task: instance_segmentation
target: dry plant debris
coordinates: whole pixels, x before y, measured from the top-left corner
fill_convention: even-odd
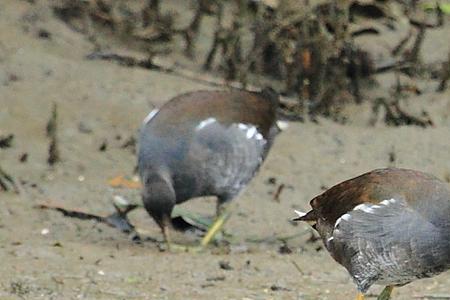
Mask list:
[[[4,171],[2,167],[0,165],[0,191],[14,191],[15,193],[19,193],[19,190],[14,178],[5,171]]]
[[[184,53],[191,61],[199,63],[209,73],[221,74],[224,78],[223,82],[212,84],[238,86],[244,88],[252,85],[270,82],[283,94],[296,98],[294,107],[282,108],[297,116],[298,121],[306,115],[324,115],[337,120],[341,108],[348,103],[360,103],[364,101],[380,102],[365,92],[377,86],[372,75],[380,72],[399,71],[413,78],[431,70],[421,62],[421,50],[427,30],[443,26],[445,13],[442,5],[409,5],[401,1],[352,0],[338,1],[297,1],[291,0],[269,1],[239,0],[232,1],[196,0],[190,8],[191,18],[187,25],[179,26],[179,14],[171,10],[164,9],[166,2],[161,0],[136,1],[132,2],[121,0],[67,0],[54,3],[53,8],[55,13],[73,28],[88,35],[95,45],[96,50],[87,58],[112,60],[131,67],[141,67],[204,80],[204,75],[186,70],[180,70],[177,64],[170,65],[158,63],[162,57],[175,51],[177,36],[184,40]],[[380,59],[369,49],[364,49],[354,40],[362,36],[383,34],[386,30],[395,31],[399,24],[409,24],[409,32],[391,51],[391,56]],[[121,40],[135,49],[136,44],[145,54],[145,58],[138,58],[131,55],[121,55],[100,46],[95,41],[100,35],[111,35]],[[204,57],[199,57],[197,50],[198,36],[203,33],[206,16],[213,19],[216,27],[212,30],[211,45]],[[439,90],[445,89],[448,78],[444,69]],[[417,125],[416,121],[395,123]]]
[[[14,138],[14,136],[13,134],[9,134],[7,135],[0,135],[0,148],[9,148],[13,145],[12,144]]]
[[[47,124],[46,129],[47,136],[50,140],[49,148],[48,153],[48,157],[47,161],[50,166],[52,166],[56,163],[60,161],[59,144],[58,145],[57,128],[58,124],[57,123],[58,120],[57,115],[57,107],[56,103],[54,103],[52,109],[51,117],[50,118]]]

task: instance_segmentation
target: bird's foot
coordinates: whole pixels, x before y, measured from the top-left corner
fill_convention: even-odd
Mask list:
[[[365,300],[364,294],[360,293],[358,293],[357,297],[356,295],[356,300]]]
[[[162,243],[158,245],[159,249],[162,251],[167,251],[173,253],[185,253],[183,252],[190,253],[198,253],[204,250],[204,248],[200,246],[196,245],[187,245],[172,243],[173,242],[169,243],[165,242],[167,243]]]

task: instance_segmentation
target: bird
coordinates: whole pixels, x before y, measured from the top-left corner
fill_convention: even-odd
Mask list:
[[[335,185],[310,201],[312,209],[306,213],[296,211],[298,217],[294,220],[308,222],[319,234],[326,248],[333,258],[347,270],[359,290],[357,299],[364,299],[364,294],[374,283],[386,286],[377,299],[384,300],[390,299],[393,288],[407,284],[417,279],[431,277],[450,269],[450,191],[448,185],[432,175],[415,170],[396,168],[385,168],[374,170]]]
[[[281,130],[277,123],[277,109],[279,105],[279,96],[272,88],[265,88],[259,92],[251,92],[242,90],[216,91],[199,90],[182,94],[170,100],[159,109],[152,111],[145,119],[140,132],[138,156],[138,168],[140,179],[143,184],[142,199],[145,209],[160,227],[168,248],[171,248],[170,233],[172,228],[171,215],[174,206],[196,197],[207,196],[217,196],[216,219],[200,242],[202,247],[207,246],[224,224],[230,215],[229,204],[248,183],[252,179],[267,155],[275,137]]]

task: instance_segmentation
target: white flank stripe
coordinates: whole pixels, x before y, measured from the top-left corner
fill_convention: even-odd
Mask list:
[[[249,128],[246,134],[247,139],[250,139],[254,137],[257,132],[256,127],[253,126]]]
[[[364,204],[360,204],[353,208],[355,209],[352,210],[361,210],[367,213],[372,213],[374,212],[373,207],[374,206],[366,204],[362,203]]]
[[[214,118],[209,118],[207,119],[202,121],[197,125],[196,130],[199,130],[211,124],[216,122],[216,119]]]
[[[159,109],[154,109],[144,118],[143,123],[144,124],[146,124],[158,113]]]
[[[351,217],[350,214],[347,213],[343,215],[339,218],[337,220],[334,226],[335,229],[339,224],[342,221],[346,221],[350,220]]]
[[[276,123],[279,129],[283,131],[284,130],[286,130],[289,126],[288,122],[284,121],[276,121]]]

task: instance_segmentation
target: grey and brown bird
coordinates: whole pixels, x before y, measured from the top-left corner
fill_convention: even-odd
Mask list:
[[[142,198],[146,209],[160,227],[167,243],[170,247],[169,230],[172,226],[171,215],[174,206],[193,198],[204,196],[217,196],[217,218],[202,240],[202,246],[206,246],[220,229],[229,215],[227,205],[247,184],[253,177],[266,156],[279,129],[276,122],[276,114],[279,103],[277,94],[271,89],[267,88],[260,92],[249,92],[240,90],[222,91],[196,91],[180,95],[172,99],[159,109],[151,112],[144,122],[140,135],[138,159],[138,167],[143,186]]]
[[[394,286],[402,286],[417,279],[431,277],[450,268],[450,191],[448,185],[431,175],[422,172],[405,169],[389,168],[375,170],[336,185],[310,201],[312,210],[305,214],[299,212],[296,220],[309,222],[318,232],[331,256],[340,264],[346,268],[359,290],[358,299],[364,299],[363,295],[374,283],[387,286],[377,299],[389,299]]]

